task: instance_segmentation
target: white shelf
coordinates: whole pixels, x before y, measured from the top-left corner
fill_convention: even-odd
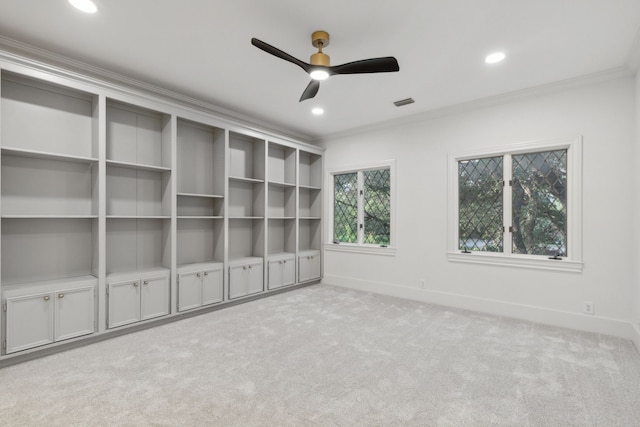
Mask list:
[[[8,147],[2,147],[1,149],[2,155],[40,159],[64,161],[90,164],[99,162],[97,158],[69,155],[50,152]]]
[[[106,160],[107,166],[108,166],[139,170],[147,171],[160,172],[170,172],[171,170],[170,168],[158,166],[142,164],[111,160]]]
[[[177,216],[177,219],[224,219],[224,217],[222,216]]]
[[[263,262],[263,258],[261,257],[253,257],[249,256],[247,257],[239,257],[231,259],[229,259],[229,266],[243,265],[256,263]]]
[[[280,182],[270,181],[268,182],[269,186],[279,187],[290,188],[295,188],[295,183],[290,183]]]
[[[301,185],[303,184],[299,185],[299,188],[303,190],[307,190],[320,191],[321,189],[320,187],[305,185]]]
[[[146,216],[124,215],[107,215],[106,218],[109,219],[153,219],[153,220],[157,219],[164,220],[172,218],[169,216]]]
[[[268,219],[271,220],[294,220],[297,218],[294,216],[269,216]]]
[[[21,294],[28,293],[46,292],[62,285],[66,287],[74,287],[86,285],[91,286],[97,285],[98,278],[92,275],[85,275],[83,276],[79,276],[67,277],[58,279],[19,283],[14,283],[10,284],[4,283],[2,285],[2,292],[4,297],[10,297]]]
[[[2,215],[1,218],[4,219],[96,219],[100,216],[96,215],[50,215],[45,214],[41,215]]]
[[[206,198],[221,199],[225,197],[221,195],[208,194],[204,194],[186,193],[177,193],[178,198],[179,197],[191,197]]]
[[[266,217],[260,216],[230,216],[229,219],[234,220],[250,220],[263,219]]]
[[[148,268],[133,270],[113,272],[106,275],[106,280],[109,282],[116,282],[130,280],[134,280],[141,277],[149,278],[152,277],[166,277],[170,275],[170,269],[162,267],[157,267],[155,268]]]
[[[229,178],[230,181],[242,182],[249,183],[262,183],[266,182],[262,179],[258,179],[250,178],[243,177],[231,176]]]

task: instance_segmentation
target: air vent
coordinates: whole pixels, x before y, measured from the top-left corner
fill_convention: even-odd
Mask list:
[[[411,98],[407,98],[402,100],[396,101],[394,103],[395,106],[400,107],[406,105],[411,104],[415,102],[414,99]]]

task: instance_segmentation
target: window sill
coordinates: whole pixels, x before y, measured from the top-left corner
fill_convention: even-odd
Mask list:
[[[495,254],[488,254],[452,252],[447,252],[447,261],[502,266],[537,269],[559,271],[579,273],[582,272],[583,264],[582,262],[573,261],[565,259],[559,260],[553,260],[542,257],[528,256],[530,257],[520,256],[507,256]]]
[[[384,247],[369,245],[357,245],[345,243],[337,244],[331,244],[325,244],[324,248],[328,251],[343,252],[353,253],[370,254],[389,256],[396,256],[396,247]]]

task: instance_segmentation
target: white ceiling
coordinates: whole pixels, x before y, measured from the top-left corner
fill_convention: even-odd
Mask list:
[[[96,0],[100,12],[88,16],[72,8],[66,0],[1,0],[0,5],[0,35],[171,90],[264,121],[286,133],[311,140],[344,131],[566,79],[628,66],[637,47],[640,24],[640,0],[315,0]],[[317,97],[299,104],[298,100],[309,79],[299,67],[274,57],[249,44],[254,36],[306,62],[314,51],[309,35],[318,29],[330,32],[331,43],[324,51],[331,56],[332,65],[373,57],[396,56],[400,65],[399,73],[335,76],[322,83]],[[499,65],[487,66],[483,60],[486,54],[498,49],[506,51],[507,59]],[[391,103],[412,96],[416,104],[398,108]],[[327,113],[319,118],[310,114],[313,106],[323,106]]]

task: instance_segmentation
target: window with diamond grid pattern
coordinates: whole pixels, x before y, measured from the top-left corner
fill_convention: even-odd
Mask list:
[[[513,226],[512,253],[567,257],[567,149],[559,150],[518,155],[512,155],[512,218]]]
[[[379,169],[377,170],[368,170],[363,172],[364,180],[364,243],[368,244],[389,245],[390,241],[390,169]]]
[[[503,252],[503,158],[500,156],[487,158],[459,161],[458,166],[459,200],[459,249],[465,251]]]
[[[350,243],[359,245],[389,247],[391,243],[391,166],[362,169],[353,172],[333,173],[334,190],[333,231],[333,243]]]
[[[357,243],[358,239],[358,173],[347,173],[345,174],[334,175],[334,242],[353,243]]]

